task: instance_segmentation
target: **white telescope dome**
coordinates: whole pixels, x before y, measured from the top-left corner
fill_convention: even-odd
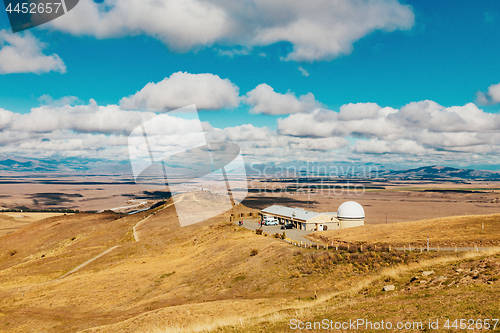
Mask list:
[[[338,210],[337,214],[338,218],[345,219],[364,219],[365,217],[365,213],[363,208],[359,203],[352,201],[342,203],[338,209]]]

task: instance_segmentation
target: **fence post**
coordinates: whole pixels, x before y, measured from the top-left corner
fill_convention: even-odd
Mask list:
[[[391,245],[389,245],[389,253],[391,250]]]

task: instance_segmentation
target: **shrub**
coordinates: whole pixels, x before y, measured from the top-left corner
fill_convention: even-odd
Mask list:
[[[262,235],[263,231],[262,229],[256,229],[256,234],[258,235]]]
[[[250,253],[250,256],[254,256],[258,254],[258,250],[256,249],[252,249]]]
[[[238,275],[240,276],[236,276],[233,280],[233,282],[238,282],[243,280],[247,277],[243,275]]]
[[[359,248],[358,246],[351,244],[348,251],[350,253],[354,253],[358,252]]]
[[[159,278],[162,279],[172,275],[176,272],[174,271],[170,272],[172,273],[168,273],[160,275]]]

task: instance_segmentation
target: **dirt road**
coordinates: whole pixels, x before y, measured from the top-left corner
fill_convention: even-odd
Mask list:
[[[58,278],[58,280],[63,278],[69,275],[74,273],[80,269],[84,267],[97,259],[105,255],[115,249],[121,246],[119,245],[117,245],[103,252],[89,260],[78,266],[73,269],[65,274]]]
[[[133,228],[133,235],[136,242],[139,242],[139,234],[137,229],[140,225],[141,224],[147,220],[156,213],[156,212],[154,213],[149,215],[143,219],[138,222]],[[165,207],[160,210],[156,211],[158,212],[169,207],[173,205],[175,203],[172,203],[165,206]]]

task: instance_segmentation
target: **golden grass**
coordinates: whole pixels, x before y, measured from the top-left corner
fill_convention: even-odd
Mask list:
[[[0,245],[0,307],[8,312],[8,316],[0,319],[0,324],[9,322],[11,326],[30,330],[41,325],[54,325],[54,330],[62,332],[89,329],[94,325],[103,332],[121,332],[123,328],[113,325],[145,314],[168,313],[173,325],[183,325],[185,321],[194,322],[193,315],[204,312],[208,318],[220,315],[235,315],[242,310],[231,308],[241,299],[252,301],[265,297],[251,306],[258,311],[263,310],[302,287],[306,292],[313,289],[320,277],[300,281],[290,277],[296,249],[283,242],[272,238],[257,236],[250,231],[228,222],[181,228],[173,221],[174,207],[159,211],[141,226],[141,242],[133,242],[131,229],[145,215],[121,216],[113,213],[93,214],[77,214],[72,217],[55,218],[33,225],[7,237]],[[61,280],[55,279],[100,253],[117,245],[121,246]],[[252,248],[258,249],[258,255],[250,256]],[[227,301],[229,305],[221,308],[219,301]],[[10,250],[17,250],[16,254],[10,255]]]
[[[180,228],[176,222],[174,207],[158,208],[155,215],[140,225],[141,242],[134,242],[132,234],[132,227],[151,212],[128,216],[111,213],[62,216],[34,223],[18,232],[3,237],[0,246],[0,307],[4,316],[0,316],[0,331],[8,324],[10,329],[19,331],[98,332],[148,331],[155,332],[203,332],[234,327],[243,331],[256,323],[278,322],[297,315],[308,316],[338,297],[345,298],[354,295],[367,286],[386,277],[396,278],[408,270],[441,264],[469,256],[480,256],[484,253],[451,254],[448,259],[436,259],[380,271],[359,270],[342,278],[343,270],[353,268],[345,263],[338,264],[338,269],[330,266],[320,266],[311,273],[304,273],[303,269],[321,261],[302,262],[313,254],[323,254],[312,250],[295,248],[282,241],[269,237],[258,236],[248,230],[226,222],[196,225]],[[61,280],[55,279],[101,252],[118,245],[116,249]],[[258,255],[251,256],[251,249],[258,249]],[[310,299],[316,290],[318,299]],[[219,219],[228,218],[227,213]],[[18,250],[11,256],[11,250]]]
[[[489,247],[500,246],[500,214],[494,214],[490,215],[482,215],[464,216],[440,218],[416,221],[375,225],[367,225],[353,228],[320,232],[309,235],[316,240],[326,243],[337,242],[337,241],[355,243],[359,242],[391,244],[395,246],[407,246],[410,244],[415,247],[420,246],[426,246],[427,238],[428,234],[430,238],[430,245],[433,247],[440,246],[457,247],[472,247],[475,245]]]
[[[450,255],[442,257],[423,260],[417,263],[412,263],[405,265],[399,265],[384,269],[377,275],[364,278],[350,287],[340,292],[328,293],[319,295],[317,300],[297,302],[284,306],[279,309],[273,309],[257,316],[232,316],[219,318],[199,323],[195,323],[185,327],[173,326],[148,328],[144,330],[144,333],[168,333],[172,332],[179,333],[207,333],[217,331],[221,329],[229,327],[244,330],[249,327],[254,327],[264,322],[273,323],[283,322],[293,318],[301,318],[313,316],[318,307],[330,301],[335,297],[341,297],[346,298],[351,297],[357,294],[362,290],[371,286],[377,281],[383,280],[388,277],[397,280],[407,273],[428,269],[432,267],[440,266],[460,261],[495,255],[500,253],[500,250],[490,250],[482,252],[466,252],[455,255]],[[345,306],[349,302],[344,302]]]
[[[42,213],[8,212],[0,213],[0,237],[14,232],[23,228],[35,222],[48,218],[56,216],[70,215],[72,214],[60,213]]]

